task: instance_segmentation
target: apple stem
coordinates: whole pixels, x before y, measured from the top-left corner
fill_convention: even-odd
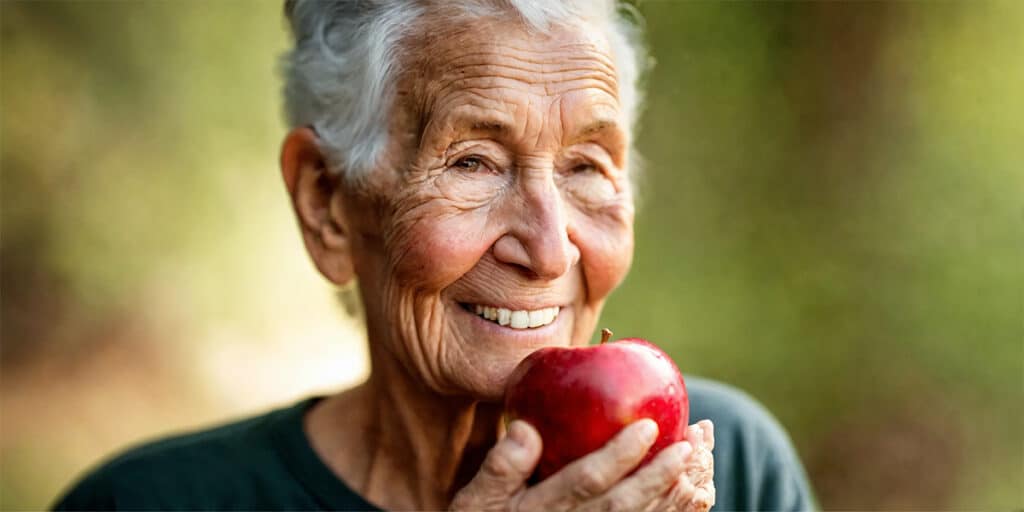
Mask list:
[[[600,343],[603,344],[607,343],[610,339],[612,335],[612,331],[604,327],[601,331],[601,338]]]

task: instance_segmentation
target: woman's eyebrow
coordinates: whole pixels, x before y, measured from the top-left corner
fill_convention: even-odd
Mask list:
[[[613,150],[623,147],[627,138],[620,124],[616,118],[603,115],[589,117],[580,123],[570,123],[562,139],[564,147],[588,141],[600,141]],[[513,137],[516,131],[506,120],[494,115],[476,115],[465,113],[460,113],[453,116],[444,124],[448,126],[449,133],[458,138],[483,136],[499,140]]]
[[[595,119],[582,126],[582,128],[578,129],[572,137],[573,140],[583,139],[611,128],[617,127],[617,123],[613,120],[607,119]]]
[[[446,132],[459,137],[485,135],[496,139],[505,138],[511,135],[514,131],[511,125],[499,117],[489,116],[468,115],[463,113],[456,115],[441,123],[441,126],[446,126]]]
[[[588,121],[582,124],[580,128],[571,131],[565,139],[565,145],[571,145],[587,141],[599,139],[604,140],[616,147],[623,145],[626,137],[617,120],[603,117],[599,117]]]
[[[494,119],[479,119],[471,122],[469,128],[472,132],[486,132],[498,135],[505,135],[511,132],[511,127],[502,121]]]

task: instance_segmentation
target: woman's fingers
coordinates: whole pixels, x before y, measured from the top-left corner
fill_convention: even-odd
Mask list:
[[[695,447],[703,443],[709,451],[714,448],[714,430],[713,423],[706,419],[692,425],[688,426],[687,438]]]
[[[520,510],[570,510],[604,493],[615,485],[642,460],[657,436],[658,431],[656,422],[644,418],[626,427],[602,448],[570,464],[554,475],[524,493],[518,503]]]
[[[507,509],[509,499],[524,487],[526,481],[533,471],[540,457],[542,445],[541,437],[534,428],[525,422],[516,420],[510,424],[507,435],[491,449],[473,480],[457,493],[450,506],[450,510],[486,510]]]
[[[584,510],[605,511],[609,510],[620,511],[635,511],[644,510],[656,503],[679,481],[692,446],[687,442],[680,442],[666,447],[648,464],[629,477],[623,480],[602,496],[584,504],[580,509]]]
[[[654,511],[689,512],[707,512],[715,503],[715,489],[712,482],[696,486],[684,475],[681,475],[665,496],[647,510]]]
[[[715,445],[714,436],[714,426],[712,421],[705,419],[698,422],[704,432],[705,444],[708,450],[713,450]]]
[[[685,472],[691,483],[699,488],[713,479],[714,467],[712,452],[714,442],[713,423],[708,420],[703,420],[688,427],[687,439],[694,445],[694,451],[687,462]]]
[[[697,486],[694,490],[692,498],[690,499],[691,509],[695,512],[705,512],[709,510],[714,506],[716,498],[716,490],[712,481],[708,481],[707,483]]]
[[[716,492],[713,481],[714,471],[714,461],[711,450],[714,445],[713,426],[710,421],[704,420],[690,427],[687,439],[693,443],[693,449],[686,459],[683,472],[668,492],[648,510],[667,511],[706,512],[715,504]]]
[[[515,420],[510,426],[508,435],[491,450],[474,479],[455,496],[451,506],[453,510],[647,510],[684,510],[690,512],[706,512],[715,503],[712,450],[714,443],[713,426],[710,421],[704,420],[688,427],[687,440],[665,448],[653,460],[628,478],[624,478],[644,457],[657,436],[657,424],[645,418],[627,427],[601,449],[574,462],[535,487],[526,489],[525,483],[537,464],[541,451],[541,439],[536,430],[524,422]]]
[[[665,495],[647,510],[651,512],[690,512],[690,505],[695,489],[694,485],[689,481],[685,475],[680,475]]]

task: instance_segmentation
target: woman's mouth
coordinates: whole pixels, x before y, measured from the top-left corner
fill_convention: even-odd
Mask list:
[[[560,306],[555,306],[533,310],[511,310],[507,308],[474,304],[462,304],[464,308],[482,318],[493,322],[499,325],[515,329],[526,329],[542,327],[551,323],[556,319],[560,310]]]

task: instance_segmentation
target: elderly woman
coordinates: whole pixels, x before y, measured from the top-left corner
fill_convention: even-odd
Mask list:
[[[643,419],[626,427],[606,445],[539,483],[530,479],[543,447],[537,431],[521,420],[503,427],[500,404],[509,374],[526,355],[544,346],[588,344],[607,296],[627,276],[633,248],[633,204],[630,163],[631,129],[638,107],[637,75],[646,57],[613,1],[563,2],[508,0],[449,2],[425,0],[295,1],[285,5],[296,43],[285,59],[285,100],[292,127],[283,144],[280,164],[307,251],[321,274],[340,287],[357,281],[365,314],[373,372],[364,384],[330,397],[319,397],[246,421],[162,441],[129,451],[90,474],[56,505],[62,509],[311,509],[706,510],[716,502],[723,509],[803,509],[813,506],[802,469],[784,433],[763,410],[734,390],[694,378],[688,379],[694,419],[688,439],[664,449],[649,464],[633,471],[658,433],[656,423]],[[477,306],[502,308],[496,319],[477,314]]]

